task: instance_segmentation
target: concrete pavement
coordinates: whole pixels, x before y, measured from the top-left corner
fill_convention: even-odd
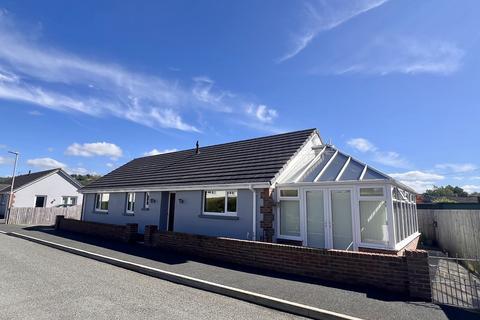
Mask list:
[[[136,273],[19,239],[0,234],[0,319],[155,319],[301,319],[295,316],[222,296],[156,279]]]

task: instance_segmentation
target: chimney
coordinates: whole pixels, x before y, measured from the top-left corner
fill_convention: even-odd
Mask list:
[[[197,139],[196,146],[195,154],[199,154],[200,153],[199,146],[199,142]]]

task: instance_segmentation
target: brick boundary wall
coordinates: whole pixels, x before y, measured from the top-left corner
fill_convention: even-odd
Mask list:
[[[155,231],[149,237],[151,246],[226,262],[279,272],[299,275],[308,277],[364,287],[373,287],[406,295],[418,300],[431,301],[431,291],[427,252],[422,250],[406,250],[404,256],[397,255],[310,248],[272,243],[195,235],[175,232]]]
[[[67,219],[60,215],[56,217],[55,224],[55,229],[58,230],[66,231],[101,237],[107,239],[125,242],[134,242],[136,239],[138,231],[138,224],[116,225],[82,221],[71,219]]]

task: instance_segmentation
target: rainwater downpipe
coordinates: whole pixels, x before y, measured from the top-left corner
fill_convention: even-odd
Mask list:
[[[250,192],[251,190],[253,195],[253,200],[252,219],[252,228],[253,226],[252,235],[252,240],[254,241],[258,240],[256,238],[256,192],[254,188],[250,184],[249,188]]]

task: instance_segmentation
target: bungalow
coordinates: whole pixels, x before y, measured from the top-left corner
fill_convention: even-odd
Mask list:
[[[59,168],[49,170],[21,175],[15,176],[14,187],[14,201],[11,207],[49,207],[66,206],[81,205],[83,196],[77,191],[82,186],[67,173],[63,170]],[[0,218],[4,217],[8,208],[12,180],[11,178],[0,185]]]
[[[415,200],[415,191],[407,186],[340,151],[331,145],[324,143],[316,129],[300,131],[204,147],[135,159],[81,189],[84,196],[82,220],[115,224],[138,223],[141,233],[146,225],[157,225],[159,229],[186,233],[295,244],[311,247],[347,250],[365,250],[398,251],[415,244],[419,236]]]

